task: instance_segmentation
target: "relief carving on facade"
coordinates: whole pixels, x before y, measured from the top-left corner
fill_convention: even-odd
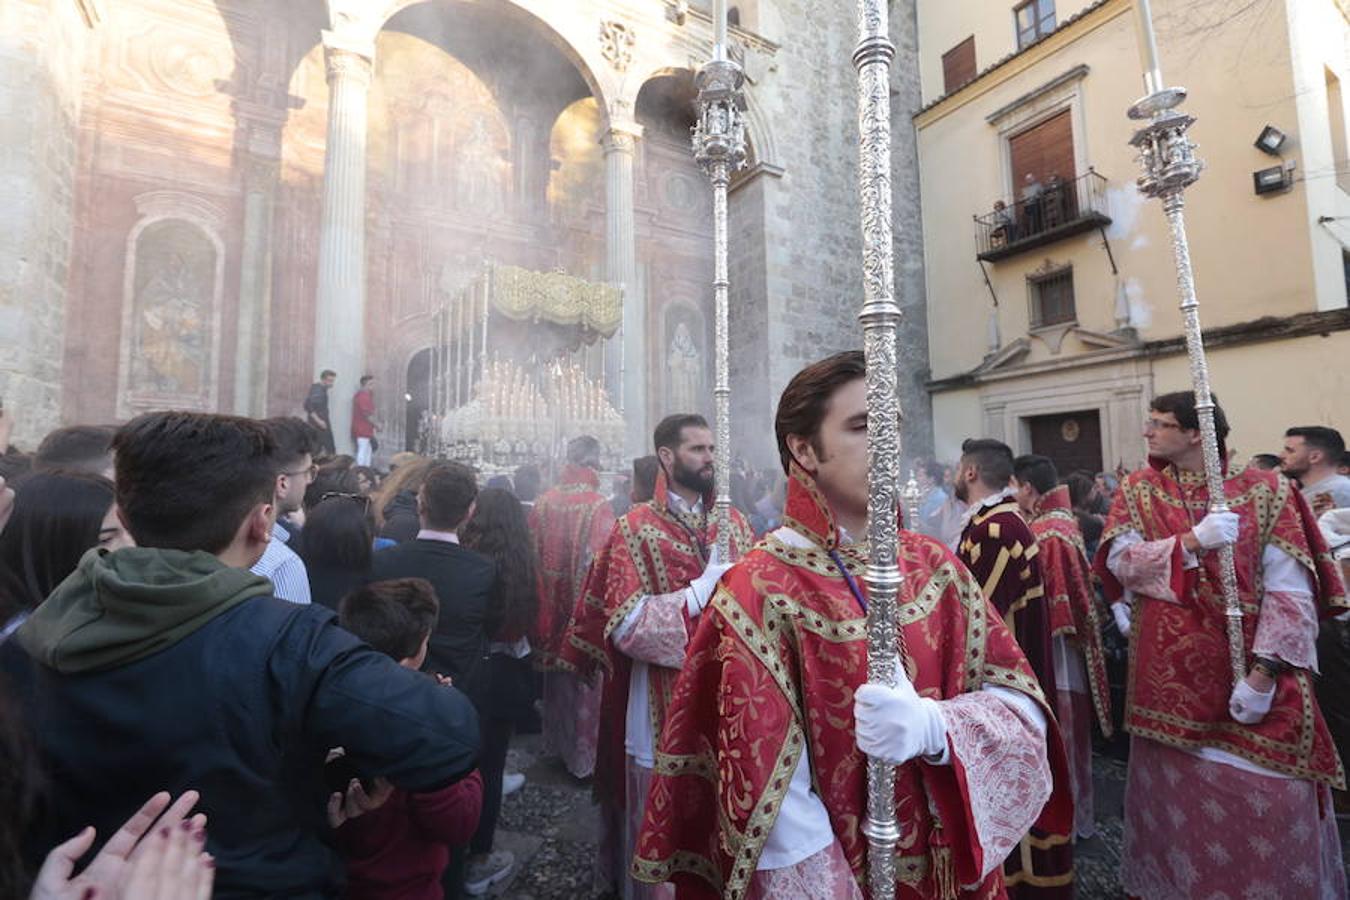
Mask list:
[[[632,53],[635,42],[635,34],[629,26],[617,20],[601,20],[600,27],[601,56],[617,71],[625,72],[632,61]]]

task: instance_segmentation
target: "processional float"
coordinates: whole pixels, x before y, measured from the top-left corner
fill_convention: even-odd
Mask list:
[[[473,465],[488,474],[506,472],[523,463],[543,463],[561,458],[567,440],[586,433],[597,438],[603,447],[602,468],[612,472],[620,466],[624,423],[603,385],[602,366],[587,365],[586,347],[614,336],[622,317],[621,290],[558,272],[538,272],[512,266],[490,264],[460,294],[433,314],[426,411],[420,424],[419,450],[427,455],[453,459]]]
[[[715,452],[715,512],[717,527],[716,553],[721,563],[731,562],[730,527],[730,421],[728,278],[728,189],[731,176],[745,161],[743,71],[727,54],[727,0],[715,0],[713,17],[715,30],[713,57],[697,74],[699,115],[691,134],[694,157],[710,180],[713,189],[714,257]]]
[[[1139,191],[1147,197],[1159,199],[1168,222],[1175,263],[1181,313],[1200,433],[1211,512],[1229,512],[1224,491],[1224,473],[1214,418],[1214,404],[1199,318],[1199,309],[1184,217],[1184,190],[1198,180],[1204,164],[1194,155],[1195,145],[1188,140],[1187,132],[1196,119],[1177,110],[1188,94],[1184,87],[1166,87],[1162,77],[1149,0],[1136,0],[1134,4],[1146,94],[1127,111],[1130,119],[1148,121],[1131,137],[1130,144],[1138,149],[1143,174],[1136,180]],[[1228,543],[1219,548],[1220,578],[1224,600],[1230,660],[1235,684],[1245,676],[1245,652],[1233,546]]]

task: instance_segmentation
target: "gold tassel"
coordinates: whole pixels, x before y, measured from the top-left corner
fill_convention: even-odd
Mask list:
[[[942,845],[932,845],[930,853],[934,884],[937,900],[956,900],[958,895],[954,869],[953,853],[950,846]]]

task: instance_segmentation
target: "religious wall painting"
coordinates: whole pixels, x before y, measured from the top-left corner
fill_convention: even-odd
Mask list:
[[[171,215],[144,218],[133,230],[128,241],[128,265],[124,286],[123,328],[119,375],[118,416],[125,418],[150,408],[215,409],[217,395],[216,364],[219,354],[221,288],[223,279],[223,245],[209,223]]]
[[[508,123],[491,89],[473,70],[441,48],[413,35],[385,30],[377,40],[375,77],[370,92],[368,142],[375,188],[386,188],[392,208],[407,206],[454,211],[464,216],[500,218],[507,213],[512,190],[511,136]]]

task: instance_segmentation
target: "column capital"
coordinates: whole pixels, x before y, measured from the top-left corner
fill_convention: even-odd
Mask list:
[[[330,84],[338,78],[358,80],[367,86],[372,81],[373,73],[374,45],[366,41],[355,39],[329,31],[322,31],[327,77]]]
[[[606,154],[617,152],[631,154],[635,153],[637,141],[641,138],[644,131],[643,126],[632,120],[611,120],[606,126],[601,138],[601,144]]]

